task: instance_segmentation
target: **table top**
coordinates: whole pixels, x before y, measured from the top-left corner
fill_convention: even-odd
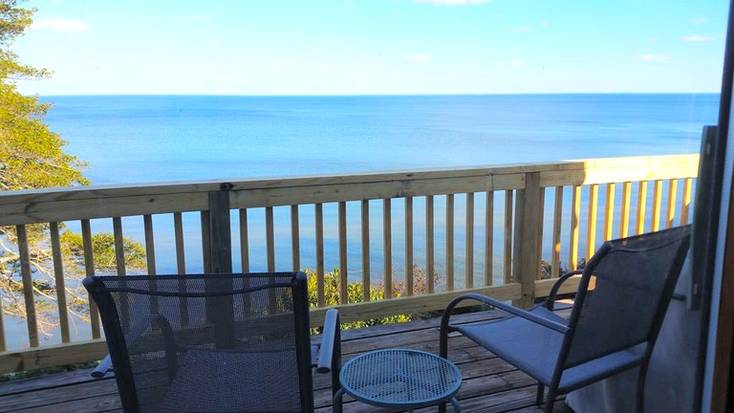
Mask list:
[[[459,369],[449,361],[427,352],[408,349],[389,349],[368,352],[351,359],[342,366],[340,373],[340,381],[344,392],[363,402],[384,407],[399,407],[412,408],[430,405],[449,400],[458,392],[462,378]]]

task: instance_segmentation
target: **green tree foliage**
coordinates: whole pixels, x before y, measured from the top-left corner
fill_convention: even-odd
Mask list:
[[[50,106],[39,101],[38,97],[22,95],[17,88],[17,80],[42,78],[49,75],[48,71],[21,64],[11,49],[13,41],[30,27],[34,10],[20,7],[17,0],[0,0],[0,191],[84,185],[89,183],[82,173],[84,163],[76,157],[66,153],[64,149],[66,142],[43,122]],[[46,331],[55,325],[55,301],[56,297],[49,240],[48,225],[27,225],[29,249],[36,307],[41,331]],[[15,230],[11,227],[0,227],[0,288],[3,294],[3,312],[18,317],[25,316]],[[61,237],[66,278],[77,278],[83,277],[81,236],[66,230]],[[112,234],[95,234],[92,239],[96,271],[109,271],[116,266]],[[78,282],[67,282],[67,298],[70,313],[81,318],[87,318],[88,301]],[[130,239],[124,239],[124,248],[127,266],[133,269],[143,268],[145,264],[144,248]]]

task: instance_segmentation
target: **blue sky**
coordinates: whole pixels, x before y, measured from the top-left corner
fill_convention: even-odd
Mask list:
[[[728,1],[722,0],[492,0],[417,0],[287,1],[273,0],[227,1],[155,1],[53,0],[27,2],[38,9],[33,28],[14,47],[24,62],[53,71],[51,79],[20,82],[22,92],[44,94],[194,94],[273,95],[613,92],[719,92]]]

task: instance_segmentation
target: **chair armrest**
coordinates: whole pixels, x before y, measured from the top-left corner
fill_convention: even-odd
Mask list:
[[[504,303],[491,297],[475,293],[469,293],[458,296],[450,302],[445,311],[442,321],[442,328],[445,322],[448,328],[448,318],[457,304],[462,301],[467,300],[475,300],[487,305],[494,307],[511,314],[522,318],[561,333],[566,333],[569,328],[565,325],[539,316],[529,312]]]
[[[554,303],[556,299],[557,294],[562,284],[572,276],[583,274],[583,270],[576,270],[574,271],[568,272],[563,275],[554,283],[544,304],[546,308],[552,311],[554,308]]]
[[[339,314],[336,309],[331,309],[326,312],[323,328],[322,339],[319,349],[316,370],[319,373],[327,373],[338,367],[341,358],[340,339],[340,331]]]
[[[158,324],[162,331],[166,348],[166,355],[169,367],[175,366],[176,348],[171,326],[167,319],[161,315],[155,315],[146,317],[140,320],[134,325],[126,336],[125,340],[130,344],[135,343],[150,326]],[[109,353],[97,366],[90,374],[95,378],[102,378],[108,373],[114,371]]]

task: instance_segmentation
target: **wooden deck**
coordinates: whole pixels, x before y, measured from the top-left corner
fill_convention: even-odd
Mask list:
[[[465,379],[458,396],[464,412],[532,412],[541,411],[534,405],[536,386],[532,379],[463,336],[450,338],[449,358],[457,364]],[[121,406],[114,377],[99,379],[90,378],[88,369],[0,384],[0,412],[77,412],[120,412]],[[342,352],[345,360],[363,352],[376,349],[401,347],[418,349],[437,353],[439,341],[438,327],[439,319],[426,319],[403,324],[379,326],[343,332]],[[317,412],[330,412],[332,408],[329,376],[315,374],[315,400]],[[500,313],[493,311],[456,315],[456,322],[468,323],[482,321],[499,317]],[[353,401],[345,396],[344,412],[375,412],[384,410]],[[554,409],[558,412],[570,412],[559,399]],[[421,411],[437,411],[436,407]]]

